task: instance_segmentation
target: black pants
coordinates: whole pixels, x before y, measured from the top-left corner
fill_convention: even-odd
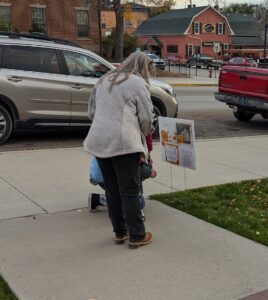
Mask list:
[[[109,158],[97,158],[98,163],[102,172],[108,198],[107,204],[110,217],[114,232],[118,235],[122,235],[129,231],[131,241],[133,242],[143,239],[145,235],[145,229],[141,213],[139,196],[140,168],[139,164],[140,160],[140,153],[136,153],[132,154],[128,154]]]

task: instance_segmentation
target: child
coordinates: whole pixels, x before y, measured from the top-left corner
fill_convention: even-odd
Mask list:
[[[143,209],[145,205],[145,201],[143,196],[143,192],[142,181],[148,178],[154,178],[157,176],[157,172],[152,168],[152,161],[150,157],[150,153],[152,150],[152,134],[150,133],[146,138],[147,147],[149,152],[148,163],[146,162],[144,157],[141,155],[140,168],[140,192],[139,196],[143,219],[145,220],[145,215],[144,217]],[[99,184],[105,191],[105,188],[101,172],[98,166],[96,166],[97,162],[96,158],[92,157],[90,165],[90,182],[95,185]],[[89,199],[88,197],[90,211],[93,212],[98,211],[100,206],[107,206],[106,195],[93,193],[89,195]],[[94,171],[94,177],[92,175]]]
[[[148,163],[143,159],[141,159],[140,166],[140,195],[139,193],[140,200],[140,204],[143,218],[145,219],[143,211],[143,209],[145,205],[145,201],[143,195],[143,191],[142,182],[146,179],[152,177],[150,178],[155,178],[157,174],[157,172],[152,168],[152,164]],[[89,207],[91,212],[93,212],[98,211],[100,206],[107,206],[107,199],[106,195],[102,194],[101,194],[91,193],[93,194],[89,194]],[[92,174],[91,174],[90,178],[90,182],[94,185],[98,185],[104,189],[105,191],[105,187],[103,182],[99,182],[93,179]],[[94,157],[93,160],[95,159]]]

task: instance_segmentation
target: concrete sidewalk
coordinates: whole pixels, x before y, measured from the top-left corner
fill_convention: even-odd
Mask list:
[[[11,152],[0,153],[0,272],[21,300],[81,300],[86,299],[107,300],[153,300],[157,299],[180,300],[229,300],[241,298],[268,288],[268,248],[154,201],[147,201],[146,214],[146,227],[153,232],[154,241],[151,245],[135,250],[129,250],[126,245],[118,246],[113,244],[111,228],[106,211],[92,214],[87,211],[87,193],[98,189],[88,184],[88,155],[80,148],[59,149]],[[159,144],[155,145],[153,158],[158,174],[157,179],[146,181],[145,190],[147,194],[167,192],[173,190],[205,186],[254,178],[268,177],[268,137],[264,136],[197,141],[197,171],[186,170],[186,181],[183,169],[160,162]]]
[[[217,77],[207,78],[209,77],[199,76],[193,76],[189,77],[183,77],[179,78],[173,77],[158,77],[154,79],[156,79],[167,83],[174,87],[178,87],[181,86],[185,87],[189,86],[217,86],[218,84],[218,79]]]

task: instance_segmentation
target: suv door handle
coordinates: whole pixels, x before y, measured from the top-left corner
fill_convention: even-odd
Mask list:
[[[240,75],[240,79],[242,80],[246,80],[247,79],[247,75]]]
[[[10,81],[15,82],[21,82],[22,80],[22,78],[17,76],[9,76],[6,78]]]
[[[72,88],[77,89],[81,89],[84,87],[78,84],[73,84],[69,86],[73,87]]]

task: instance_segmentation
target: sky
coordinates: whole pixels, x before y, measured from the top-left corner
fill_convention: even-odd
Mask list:
[[[225,2],[227,6],[232,3],[240,3],[257,4],[261,4],[265,1],[261,0],[225,0]],[[184,8],[188,6],[189,1],[181,0],[176,0],[176,7],[174,8]],[[210,1],[208,0],[192,0],[192,4],[194,4],[197,6],[204,6],[208,5]],[[223,7],[224,0],[218,0],[219,2],[219,6],[222,7]],[[214,5],[213,3],[212,5]]]

